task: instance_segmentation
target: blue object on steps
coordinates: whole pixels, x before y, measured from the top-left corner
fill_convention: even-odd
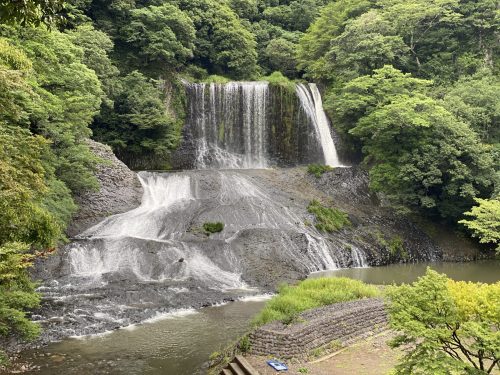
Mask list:
[[[270,360],[266,363],[277,371],[287,371],[288,369],[288,367],[283,363],[276,360]]]

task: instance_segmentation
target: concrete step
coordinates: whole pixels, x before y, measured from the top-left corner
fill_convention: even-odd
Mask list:
[[[227,369],[223,369],[220,374],[221,375],[232,375],[234,374],[230,371],[232,370]]]
[[[240,365],[234,362],[233,362],[229,364],[229,368],[232,372],[235,375],[247,375],[244,371],[240,366]]]
[[[245,375],[259,375],[259,374],[248,362],[243,356],[239,355],[235,357],[234,362],[238,364],[243,370]]]

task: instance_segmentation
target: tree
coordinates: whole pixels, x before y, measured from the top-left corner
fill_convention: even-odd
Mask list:
[[[486,284],[454,281],[428,268],[425,275],[412,284],[389,288],[387,294],[389,298],[388,308],[391,327],[397,331],[399,335],[392,341],[392,346],[403,348],[407,353],[396,367],[395,374],[432,374],[441,375],[454,373],[467,374],[488,374],[499,368],[500,338],[500,283],[490,285]]]
[[[461,120],[469,124],[473,130],[475,130],[484,142],[491,143],[500,143],[500,102],[497,95],[500,91],[500,81],[499,77],[486,70],[479,72],[472,76],[465,76],[461,78],[452,86],[447,88],[444,98],[444,106]]]
[[[0,336],[7,337],[17,335],[29,340],[37,337],[40,331],[39,325],[31,321],[26,314],[26,309],[32,309],[38,307],[40,302],[40,297],[35,291],[35,284],[31,281],[27,270],[32,264],[33,256],[28,254],[29,246],[22,243],[15,242],[0,245]],[[6,361],[6,357],[0,349],[0,365]]]
[[[430,83],[387,66],[376,70],[373,75],[360,77],[348,83],[334,101],[330,96],[326,106],[332,110],[335,122],[343,130],[361,141],[366,163],[370,168],[370,185],[374,190],[386,193],[393,201],[407,207],[419,208],[455,221],[472,206],[474,198],[489,196],[493,190],[494,172],[494,162],[491,148],[481,144],[476,135],[468,126],[458,120],[435,100],[425,95],[425,89]]]
[[[339,0],[328,4],[321,10],[320,15],[309,28],[301,40],[298,51],[299,68],[304,69],[308,77],[318,80],[322,80],[329,79],[331,72],[327,64],[326,55],[330,49],[331,41],[342,33],[347,22],[351,19],[359,16],[369,9],[372,5],[371,1],[367,0]]]
[[[249,20],[253,20],[258,14],[257,0],[230,0],[229,3],[231,7],[240,18],[244,18]]]
[[[30,119],[23,124],[34,133],[52,141],[52,149],[56,157],[52,161],[58,177],[74,192],[99,187],[92,172],[98,159],[90,152],[84,140],[91,136],[89,126],[100,107],[103,92],[96,74],[83,63],[84,51],[72,43],[68,35],[55,31],[49,32],[40,28],[32,29],[4,28],[1,32],[8,37],[9,43],[18,46],[32,61],[32,76],[29,82],[35,98],[21,104],[25,117]]]
[[[33,25],[37,26],[41,24],[51,25],[56,21],[61,19],[60,12],[64,6],[64,0],[0,0],[0,23],[15,24],[19,24],[23,26]]]
[[[379,0],[378,3],[382,9],[381,11],[388,21],[392,23],[405,42],[416,64],[417,70],[421,68],[423,57],[419,49],[422,43],[431,31],[443,25],[455,25],[461,17],[457,10],[459,4],[458,0],[414,0],[410,1],[404,0]]]
[[[470,217],[470,220],[461,220],[459,223],[463,224],[471,231],[473,236],[479,238],[481,243],[489,243],[497,245],[496,251],[500,254],[500,198],[496,197],[488,200],[484,199],[478,199],[474,200],[480,205],[474,207],[469,211],[464,214]]]
[[[265,55],[267,62],[266,66],[272,71],[280,71],[289,77],[294,77],[296,74],[296,44],[293,43],[283,38],[276,38],[269,42],[265,50]]]
[[[114,111],[106,115],[102,115],[93,126],[96,138],[112,146],[117,155],[130,165],[141,165],[140,159],[145,158],[159,157],[165,159],[170,150],[174,149],[179,139],[180,130],[177,126],[176,120],[168,116],[157,81],[149,79],[138,71],[134,71],[120,80],[120,90],[114,101]]]
[[[0,123],[0,174],[2,178],[0,184],[0,210],[2,214],[0,218],[0,245],[10,242],[21,242],[33,245],[37,247],[52,247],[61,236],[61,228],[48,210],[43,207],[43,200],[47,193],[46,181],[50,178],[43,165],[42,158],[47,151],[48,142],[41,137],[34,137],[25,129]]]
[[[117,89],[117,83],[119,71],[109,56],[112,51],[114,46],[113,42],[109,36],[103,32],[95,29],[91,24],[85,24],[67,32],[71,41],[83,50],[84,55],[82,61],[86,66],[94,71],[99,79],[103,90],[103,103],[107,108],[112,107],[112,99]]]
[[[196,29],[196,35],[194,55],[194,62],[206,68],[210,73],[226,75],[236,79],[248,79],[257,75],[257,58],[255,36],[247,30],[232,9],[224,3],[213,0],[179,0],[179,6],[192,20]]]
[[[405,65],[398,61],[404,59],[407,49],[401,37],[397,35],[394,28],[390,22],[382,17],[376,10],[371,10],[356,18],[348,21],[342,34],[332,39],[330,43],[330,48],[325,57],[326,61],[326,68],[331,71],[330,77],[335,77],[336,82],[348,81],[361,75],[370,74],[374,69],[381,68],[386,64],[399,65]]]
[[[137,64],[153,67],[160,72],[166,70],[174,70],[178,68],[193,56],[193,52],[195,35],[195,29],[192,20],[176,6],[169,4],[165,4],[158,6],[152,6],[131,10],[131,22],[122,28],[122,32],[126,35],[126,41],[137,49],[137,55],[143,58]]]

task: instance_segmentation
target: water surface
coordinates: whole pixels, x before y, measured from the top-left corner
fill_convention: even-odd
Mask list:
[[[264,306],[266,300],[252,300],[231,303],[225,305],[181,312],[160,320],[153,321],[127,329],[122,329],[103,335],[77,339],[67,339],[36,352],[26,353],[23,359],[32,361],[42,369],[35,374],[48,375],[124,374],[173,375],[195,375],[204,374],[206,361],[211,353],[229,345],[249,329],[251,320]],[[346,269],[316,273],[310,277],[327,276],[345,276],[376,284],[385,284],[411,282],[423,275],[428,266],[457,280],[481,282],[496,282],[500,280],[500,261],[482,261],[469,263],[426,263],[367,268]]]
[[[260,311],[265,303],[263,300],[240,301],[220,306],[206,308],[196,311],[182,311],[167,318],[125,329],[121,329],[103,335],[77,339],[73,338],[49,346],[38,352],[26,353],[23,360],[28,360],[42,368],[34,373],[44,375],[67,375],[76,374],[81,375],[109,374],[190,375],[206,374],[204,366],[211,353],[229,345],[248,330],[252,317]]]
[[[500,260],[486,260],[484,261],[462,263],[447,263],[443,262],[406,264],[397,264],[379,267],[341,269],[332,271],[326,271],[314,273],[310,277],[330,276],[354,278],[368,283],[381,285],[394,283],[398,284],[405,283],[410,283],[414,281],[419,277],[425,274],[427,267],[442,273],[455,280],[491,283],[496,282],[500,280]]]

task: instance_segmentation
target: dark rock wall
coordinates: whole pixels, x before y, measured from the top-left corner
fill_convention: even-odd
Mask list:
[[[109,146],[88,139],[88,143],[93,153],[104,161],[97,166],[96,175],[100,185],[99,191],[93,192],[85,192],[75,197],[75,200],[79,208],[67,230],[68,237],[72,237],[80,233],[111,215],[125,212],[137,207],[140,203],[142,192],[142,187],[135,173],[131,171],[128,167],[115,156]]]

